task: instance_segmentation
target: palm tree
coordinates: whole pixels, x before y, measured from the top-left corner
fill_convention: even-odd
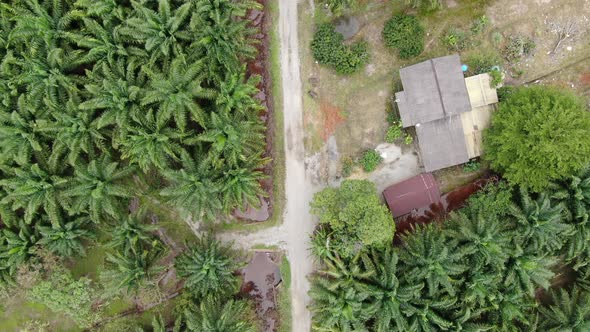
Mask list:
[[[205,77],[202,61],[188,62],[184,56],[179,56],[172,61],[169,68],[165,68],[160,72],[152,70],[149,66],[143,66],[143,70],[147,75],[149,79],[149,84],[141,101],[141,106],[147,106],[152,105],[157,106],[158,111],[156,117],[158,126],[162,126],[168,122],[172,117],[176,125],[181,131],[185,131],[188,122],[187,118],[196,122],[201,125],[205,125],[205,112],[199,104],[197,100],[206,100],[215,98],[215,91],[201,86]]]
[[[58,225],[59,221],[59,209],[67,206],[63,198],[62,194],[67,184],[67,179],[57,174],[53,174],[45,169],[41,168],[39,164],[32,165],[19,168],[15,168],[10,176],[0,180],[0,184],[7,193],[2,202],[11,204],[13,210],[24,209],[24,220],[29,225],[42,207],[54,225]]]
[[[261,5],[253,1],[245,1],[237,2],[225,0],[220,1],[214,0],[194,0],[195,11],[191,19],[190,27],[198,36],[190,47],[189,53],[195,58],[205,58],[207,63],[206,68],[210,73],[206,76],[215,82],[223,81],[226,73],[238,73],[242,65],[239,60],[252,59],[258,54],[255,45],[257,40],[251,37],[257,33],[257,29],[248,26],[248,21],[243,19],[247,9],[261,9]]]
[[[127,159],[130,164],[137,164],[145,173],[153,167],[158,170],[162,171],[170,169],[170,161],[179,161],[179,157],[184,150],[181,142],[190,134],[181,132],[172,128],[157,124],[152,110],[149,109],[140,123],[129,126],[128,133],[120,143],[121,145],[122,159]]]
[[[127,215],[121,222],[116,225],[112,232],[112,237],[108,245],[127,255],[132,253],[136,254],[138,250],[140,251],[147,247],[148,243],[154,246],[158,243],[152,232],[156,231],[158,227],[155,225],[145,223],[141,215],[133,214],[135,215]]]
[[[588,249],[588,244],[590,240],[590,165],[575,175],[564,181],[551,184],[550,189],[552,191],[551,198],[564,205],[565,219],[573,228],[574,232],[567,240],[563,250],[566,255],[566,260],[570,261]]]
[[[313,312],[313,329],[317,331],[368,331],[366,324],[376,313],[377,307],[370,299],[372,294],[365,288],[353,287],[349,282],[345,283],[340,282],[336,279],[317,276],[312,279],[311,287],[309,294],[313,301],[309,309]]]
[[[158,60],[167,59],[174,55],[178,55],[183,53],[182,45],[181,41],[189,41],[194,37],[189,31],[185,30],[190,12],[190,4],[186,3],[171,11],[169,0],[158,0],[158,11],[151,10],[142,3],[134,1],[130,1],[136,15],[126,20],[126,26],[120,27],[120,33],[145,43],[145,48],[151,55],[151,62],[154,63]]]
[[[409,328],[400,331],[424,332],[431,331],[438,331],[459,330],[459,328],[450,317],[444,317],[456,310],[456,298],[451,296],[439,296],[436,298],[430,298],[426,297],[413,300],[412,306],[408,306],[405,311],[405,315],[408,316]]]
[[[253,115],[256,119],[258,114],[263,108],[259,100],[255,97],[259,92],[258,86],[261,81],[261,77],[257,75],[253,75],[246,79],[246,68],[243,66],[239,73],[228,72],[224,80],[219,83],[219,91],[215,100],[216,108],[218,112],[234,112],[249,116],[248,119],[251,119]]]
[[[196,332],[254,332],[258,330],[252,322],[254,321],[252,313],[248,303],[244,301],[229,300],[224,303],[208,298],[199,304],[198,310],[194,311],[189,310],[185,310],[184,315],[187,327],[187,331]]]
[[[112,162],[108,155],[98,160],[92,160],[88,165],[78,164],[75,168],[75,176],[70,182],[70,187],[63,192],[63,197],[73,198],[70,209],[73,213],[88,213],[92,221],[99,223],[109,217],[117,219],[123,210],[126,199],[131,197],[132,193],[128,186],[125,186],[123,182],[134,172],[135,168],[130,166],[120,167],[118,162]]]
[[[504,278],[503,283],[506,287],[513,286],[519,289],[522,293],[527,294],[531,297],[533,296],[536,288],[540,287],[547,289],[550,285],[550,281],[555,274],[549,269],[556,264],[557,260],[553,257],[548,257],[527,253],[514,256],[508,260],[504,274]]]
[[[572,228],[563,222],[562,211],[564,206],[560,205],[552,205],[548,195],[544,193],[539,194],[537,199],[533,200],[528,192],[521,188],[517,202],[510,207],[510,214],[515,218],[516,226],[514,232],[514,237],[525,250],[529,250],[535,252],[543,252],[554,253],[563,246],[562,236],[567,236],[572,234]]]
[[[34,112],[25,95],[21,94],[18,99],[16,111],[8,112],[0,112],[0,139],[2,142],[2,159],[7,160],[13,160],[22,166],[30,164],[33,151],[41,151],[44,145],[42,139],[37,131],[37,125],[34,120]]]
[[[106,137],[105,131],[98,128],[92,112],[79,111],[77,106],[71,99],[64,105],[57,105],[50,102],[51,117],[54,119],[41,119],[36,122],[38,132],[45,134],[48,139],[53,140],[52,151],[48,162],[51,168],[57,168],[62,161],[62,156],[67,155],[67,162],[74,167],[82,157],[84,157],[83,153],[91,160],[95,158],[98,153],[103,154],[110,153],[105,145]]]
[[[125,255],[118,253],[114,254],[107,253],[107,262],[111,264],[111,268],[101,273],[101,278],[105,284],[107,291],[112,292],[115,294],[121,291],[131,294],[136,292],[158,273],[162,270],[162,266],[156,266],[154,263],[159,257],[161,253],[159,250],[145,250],[135,254]]]
[[[220,193],[222,184],[215,177],[215,173],[206,160],[202,161],[194,160],[185,150],[182,154],[182,168],[179,170],[164,170],[163,174],[169,183],[169,186],[163,189],[159,194],[174,204],[192,213],[195,218],[211,220],[217,216],[224,208]]]
[[[14,230],[6,228],[0,230],[0,261],[4,261],[0,269],[5,269],[10,275],[14,275],[18,267],[28,261],[34,255],[34,248],[39,238],[37,232],[29,226],[21,222],[19,225],[18,230]]]
[[[472,270],[478,271],[486,268],[490,268],[496,271],[502,270],[507,259],[510,257],[513,246],[505,223],[495,216],[485,215],[483,210],[466,209],[452,215],[445,227],[445,231],[452,240],[453,244],[452,246],[466,255],[469,260]]]
[[[79,217],[72,220],[61,222],[57,227],[38,225],[36,227],[42,238],[37,242],[45,247],[50,251],[61,256],[70,257],[78,255],[85,256],[85,251],[83,243],[84,239],[95,239],[95,235],[92,231],[88,229],[88,219],[84,217]]]
[[[237,291],[238,285],[238,279],[234,273],[238,267],[231,248],[222,244],[210,235],[206,235],[198,238],[187,250],[176,258],[175,265],[177,273],[179,276],[185,279],[185,286],[196,298],[203,298],[207,296],[212,296],[218,298],[233,294]]]
[[[405,281],[409,284],[416,284],[425,283],[427,290],[428,297],[433,297],[442,291],[446,291],[451,296],[455,295],[457,288],[461,281],[460,278],[463,272],[467,270],[469,266],[463,265],[464,257],[460,251],[452,252],[447,240],[445,233],[439,231],[436,225],[432,224],[425,226],[420,226],[412,233],[403,236],[404,246],[404,250],[400,250],[400,258],[403,263],[399,266]]]
[[[522,329],[518,329],[517,326],[528,327],[527,331],[535,331],[533,317],[531,312],[537,305],[533,297],[528,296],[523,293],[518,286],[509,286],[499,291],[496,298],[492,303],[488,314],[486,317],[486,321],[492,324],[497,331],[522,331]]]
[[[104,25],[108,26],[114,22],[119,23],[123,21],[128,14],[130,10],[128,7],[124,6],[117,0],[77,0],[75,3],[76,6],[83,9],[89,16],[93,16],[101,19]]]
[[[253,120],[249,120],[242,115],[225,111],[210,113],[208,120],[204,126],[204,132],[196,137],[185,142],[192,143],[205,142],[210,144],[209,153],[211,158],[220,164],[234,166],[246,161],[253,155],[261,154],[264,150],[265,143],[265,127],[259,119]]]
[[[557,292],[552,292],[553,304],[547,307],[541,306],[537,308],[541,315],[541,321],[540,326],[543,331],[563,331],[582,332],[590,330],[590,297],[589,293],[579,288],[574,287],[569,294],[565,289],[561,289]]]
[[[101,114],[97,119],[97,127],[100,128],[111,125],[115,125],[115,131],[118,135],[118,139],[113,142],[116,149],[118,143],[125,135],[132,119],[137,122],[141,122],[140,117],[144,111],[140,105],[141,92],[145,85],[146,80],[145,75],[138,67],[138,61],[125,61],[120,59],[114,63],[108,65],[104,63],[97,65],[91,75],[92,82],[84,86],[88,93],[89,91],[90,97],[79,105],[80,110],[100,110]]]
[[[262,171],[256,170],[262,168],[269,159],[263,159],[259,156],[251,156],[252,161],[236,167],[226,167],[223,171],[220,181],[222,185],[221,190],[221,195],[226,214],[235,208],[248,205],[258,208],[261,204],[260,197],[267,196],[267,194],[263,189],[260,182],[267,177]]]
[[[362,260],[367,270],[374,271],[369,278],[371,284],[371,288],[375,289],[375,299],[378,308],[376,317],[375,330],[380,332],[393,331],[405,331],[409,328],[407,318],[403,313],[411,311],[410,308],[415,299],[419,298],[420,290],[425,286],[421,283],[415,284],[401,285],[397,277],[397,271],[398,257],[395,251],[389,246],[382,250],[371,249],[370,256]]]
[[[51,48],[63,46],[67,40],[65,36],[70,29],[73,22],[83,17],[84,13],[80,10],[72,9],[69,2],[57,1],[42,1],[41,4],[36,0],[26,0],[16,2],[14,9],[18,14],[14,16],[16,23],[14,28],[11,33],[10,39],[24,42],[33,47],[37,41],[43,42],[45,47]]]

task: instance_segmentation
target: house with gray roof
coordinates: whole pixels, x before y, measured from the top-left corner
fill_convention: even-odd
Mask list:
[[[464,163],[477,156],[481,153],[481,133],[489,124],[490,114],[498,100],[495,88],[490,87],[488,74],[484,74],[466,78],[464,77],[459,56],[457,54],[433,59],[400,69],[400,75],[404,90],[395,94],[396,101],[403,127],[415,126],[422,161],[427,172]]]

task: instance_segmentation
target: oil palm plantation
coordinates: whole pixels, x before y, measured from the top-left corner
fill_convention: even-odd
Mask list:
[[[184,318],[186,322],[187,331],[194,332],[254,332],[258,330],[253,321],[253,311],[249,303],[243,301],[229,300],[225,302],[208,298],[200,302],[197,310],[185,310],[184,314]]]
[[[33,227],[22,223],[16,228],[5,228],[0,231],[0,262],[2,262],[0,269],[5,270],[10,275],[14,275],[19,266],[28,261],[34,254],[35,246],[39,239],[39,235]]]
[[[161,253],[159,250],[145,250],[125,255],[120,253],[108,254],[106,260],[110,268],[102,272],[100,277],[106,286],[106,290],[114,294],[118,294],[122,291],[128,294],[135,294],[140,288],[144,286],[155,276],[162,270],[162,267],[155,264]]]
[[[37,129],[37,125],[35,121],[34,111],[24,94],[19,96],[16,107],[18,109],[10,112],[0,112],[0,139],[2,142],[1,148],[3,160],[14,161],[22,166],[26,165],[31,162],[31,157],[34,151],[41,151],[44,145],[42,138]]]
[[[236,292],[238,288],[238,279],[235,274],[238,267],[232,249],[224,245],[210,235],[206,235],[198,238],[186,251],[176,258],[175,265],[177,273],[179,276],[185,279],[185,286],[194,297],[199,298],[204,298],[208,296],[216,298],[222,298]]]
[[[152,233],[158,229],[156,225],[144,223],[143,214],[135,214],[131,215],[128,215],[116,221],[117,223],[112,232],[112,237],[108,245],[127,255],[131,254],[135,254],[150,246],[158,246],[158,242]]]

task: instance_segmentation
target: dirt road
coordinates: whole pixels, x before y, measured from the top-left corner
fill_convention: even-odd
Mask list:
[[[305,151],[304,146],[302,95],[302,87],[300,75],[299,45],[298,36],[298,15],[297,0],[279,0],[280,15],[279,22],[281,70],[283,92],[285,132],[286,176],[286,205],[283,223],[279,226],[263,230],[259,232],[250,234],[231,233],[221,234],[223,240],[232,241],[237,245],[246,249],[255,244],[277,245],[286,251],[291,265],[292,321],[292,332],[306,332],[311,330],[311,313],[306,309],[310,301],[308,291],[310,286],[307,277],[313,270],[313,263],[308,251],[309,237],[314,228],[315,220],[309,213],[309,205],[314,193],[319,189],[313,184],[304,164]]]

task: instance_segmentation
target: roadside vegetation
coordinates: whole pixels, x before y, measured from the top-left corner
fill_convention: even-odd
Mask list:
[[[258,325],[250,303],[237,294],[240,281],[235,272],[241,265],[241,255],[217,242],[213,237],[191,238],[186,219],[208,224],[226,220],[234,210],[248,205],[257,207],[265,193],[260,183],[266,176],[261,170],[270,160],[265,155],[265,125],[260,116],[263,108],[257,97],[260,77],[248,74],[245,62],[256,58],[257,32],[245,17],[249,9],[263,9],[256,1],[182,1],[172,0],[117,2],[110,1],[28,0],[0,4],[0,256],[0,294],[5,299],[32,301],[74,321],[67,329],[123,330],[122,325],[140,329],[153,322],[153,330],[162,331],[174,324],[181,330],[202,331],[214,325],[221,331],[255,331]],[[8,312],[28,311],[8,302],[0,310],[5,325],[12,325]],[[152,307],[165,316],[154,315]]]

